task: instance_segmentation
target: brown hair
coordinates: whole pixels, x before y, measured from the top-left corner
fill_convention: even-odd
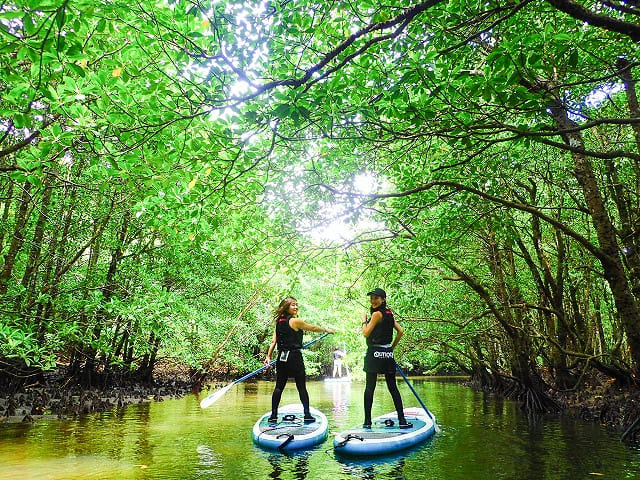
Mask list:
[[[287,320],[291,318],[291,314],[289,312],[289,308],[291,304],[298,301],[293,297],[286,297],[281,301],[279,305],[274,311],[274,318],[276,321],[282,318],[286,318]]]

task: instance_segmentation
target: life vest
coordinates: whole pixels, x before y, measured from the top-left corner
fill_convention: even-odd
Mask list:
[[[382,306],[372,312],[379,311],[382,315],[382,319],[372,331],[367,339],[367,346],[382,345],[390,345],[392,341],[393,337],[394,316],[388,308]]]
[[[302,348],[303,336],[304,332],[301,330],[296,331],[290,327],[288,318],[282,317],[278,319],[276,326],[276,338],[278,350],[281,351],[298,350]]]

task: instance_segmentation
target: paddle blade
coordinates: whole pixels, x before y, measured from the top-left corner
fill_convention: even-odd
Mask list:
[[[437,422],[434,419],[434,431],[437,433],[441,433],[442,430],[441,429]]]
[[[434,425],[434,429],[436,433],[440,433],[441,431],[441,429],[437,422],[436,418],[435,417],[429,410],[425,410],[428,414],[432,420]]]
[[[207,408],[220,399],[235,383],[232,383],[209,395],[202,400],[201,399],[200,406],[202,409]]]

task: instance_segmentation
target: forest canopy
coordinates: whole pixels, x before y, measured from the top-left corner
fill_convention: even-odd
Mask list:
[[[151,381],[155,364],[163,360],[189,365],[195,374],[248,372],[260,365],[273,329],[271,311],[285,294],[298,297],[303,318],[338,329],[332,343],[344,344],[355,357],[364,348],[357,329],[369,289],[381,285],[406,332],[397,358],[414,373],[464,372],[480,385],[512,395],[538,411],[557,407],[548,391],[578,388],[597,374],[627,385],[636,382],[640,367],[640,113],[636,86],[640,9],[628,1],[344,1],[148,2],[30,0],[0,5],[0,250],[0,376],[17,384],[60,365],[86,386],[124,375]],[[313,360],[316,373],[323,369],[322,355]]]

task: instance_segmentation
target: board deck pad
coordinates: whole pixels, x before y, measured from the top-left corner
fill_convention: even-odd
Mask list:
[[[292,420],[284,419],[285,415],[278,415],[278,421],[275,425],[268,422],[268,417],[262,418],[259,423],[259,428],[262,435],[273,436],[277,436],[286,433],[296,435],[304,435],[316,431],[320,425],[320,416],[313,415],[316,421],[312,423],[303,423],[303,416],[297,416]]]
[[[253,428],[253,438],[255,443],[265,448],[283,450],[292,450],[309,447],[321,442],[327,437],[328,429],[328,422],[325,415],[312,407],[309,411],[314,418],[314,422],[304,423],[302,405],[295,404],[280,407],[278,413],[278,420],[275,424],[268,421],[270,412],[263,415],[256,423]]]
[[[404,435],[425,427],[426,422],[418,419],[413,419],[407,418],[407,420],[414,425],[410,428],[400,429],[397,422],[397,419],[393,418],[395,426],[389,426],[379,421],[373,422],[371,429],[360,427],[355,427],[348,430],[344,433],[356,434],[366,439],[391,438]]]
[[[400,428],[395,411],[373,419],[371,428],[364,428],[361,424],[353,427],[336,435],[334,441],[334,448],[337,453],[351,455],[381,455],[396,452],[413,446],[431,436],[435,431],[435,423],[422,408],[406,408],[404,411],[406,420],[412,424],[412,428]]]

